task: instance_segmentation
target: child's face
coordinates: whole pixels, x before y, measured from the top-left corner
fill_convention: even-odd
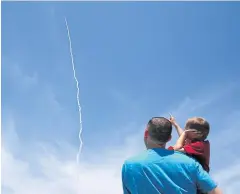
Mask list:
[[[187,139],[192,140],[196,137],[195,133],[193,132],[189,132],[187,136]]]
[[[192,140],[200,138],[199,137],[199,132],[195,130],[191,131],[188,131],[187,135],[187,139]],[[186,129],[189,130],[193,130],[191,129]]]

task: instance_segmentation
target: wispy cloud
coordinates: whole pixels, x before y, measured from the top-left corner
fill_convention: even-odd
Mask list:
[[[135,121],[127,125],[122,129],[119,128],[111,133],[117,133],[123,139],[120,144],[111,142],[111,147],[107,146],[102,146],[98,149],[92,148],[88,154],[91,155],[87,158],[82,158],[80,166],[77,166],[75,158],[77,151],[76,144],[70,143],[70,139],[65,136],[65,140],[61,139],[57,139],[49,134],[54,134],[50,131],[46,135],[50,136],[48,143],[40,138],[27,143],[22,135],[22,128],[18,125],[19,115],[15,113],[21,110],[14,111],[10,110],[6,106],[3,111],[4,117],[4,121],[2,127],[3,134],[2,143],[2,185],[4,194],[40,194],[44,193],[59,194],[73,194],[77,193],[82,194],[106,194],[111,193],[118,194],[122,193],[121,184],[121,165],[126,158],[139,152],[144,149],[143,140],[143,131],[147,121]],[[237,183],[240,181],[240,177],[238,161],[240,161],[240,155],[235,152],[231,147],[239,138],[238,128],[240,127],[239,119],[239,110],[234,109],[221,122],[223,129],[211,136],[212,154],[212,174],[228,194],[234,194],[239,187]],[[47,115],[41,114],[43,117],[37,122],[37,126],[32,125],[30,131],[37,131],[45,126],[44,120],[53,113],[61,112],[62,107],[55,98],[55,94],[50,88],[43,84],[43,86],[39,77],[27,79],[24,73],[17,67],[14,79],[19,78],[18,82],[13,83],[18,84],[25,80],[25,89],[35,92],[35,97],[40,93],[39,100],[43,100],[47,105],[46,109],[49,110]],[[209,95],[200,95],[196,98],[187,97],[177,108],[170,111],[182,122],[190,115],[195,114],[199,114],[206,111],[211,113],[211,107],[214,102],[230,91],[228,90],[217,90],[208,93]],[[59,114],[58,119],[51,120],[53,126],[57,125],[61,118],[69,125],[71,120],[66,119],[67,114]],[[217,165],[220,159],[228,157],[227,163],[223,162],[219,165]],[[22,120],[31,122],[28,115],[19,118]],[[34,87],[28,87],[32,85],[39,85],[38,90]],[[171,144],[176,140],[175,134]],[[107,137],[100,137],[107,141]],[[51,129],[54,133],[59,131]],[[221,149],[221,154],[225,154],[225,156],[219,155]],[[111,122],[108,127],[112,127]],[[124,100],[120,102],[124,103]],[[36,123],[36,120],[32,121]]]
[[[20,159],[9,149],[3,143],[2,148],[2,183],[4,187],[14,191],[15,194],[30,194],[34,193],[38,194],[47,193],[57,193],[61,194],[70,193],[82,193],[97,194],[114,193],[118,194],[122,193],[121,188],[121,165],[124,159],[138,152],[143,149],[142,144],[142,134],[139,130],[138,134],[126,136],[124,145],[112,146],[109,151],[101,151],[96,155],[93,151],[95,162],[82,161],[79,167],[74,159],[74,157],[67,156],[66,152],[55,152],[55,148],[45,144],[33,153],[29,150],[25,150],[28,154],[35,158],[35,169],[37,166],[37,172],[33,171],[31,162],[25,159]],[[227,163],[223,170],[217,170],[213,175],[227,194],[234,194],[239,187],[237,183],[240,181],[239,167],[237,160],[230,163]],[[72,153],[76,149],[65,142],[63,145],[67,145],[69,151]],[[8,138],[8,145],[14,144],[17,138],[14,139]],[[16,132],[13,131],[13,125],[11,125],[12,136],[16,136]],[[215,138],[224,138],[223,134],[218,134]],[[214,140],[213,139],[212,144],[220,143]],[[217,153],[217,148],[212,151]],[[223,149],[220,145],[218,149]],[[21,147],[22,142],[18,145]],[[237,159],[240,160],[239,154]],[[96,187],[93,185],[99,185]]]
[[[35,153],[25,149],[26,152],[34,158],[35,163],[33,164],[29,161],[25,159],[21,159],[12,153],[11,149],[2,144],[2,185],[17,194],[48,193],[57,193],[61,194],[70,193],[101,193],[121,193],[121,181],[120,173],[121,165],[125,157],[135,152],[132,147],[128,147],[128,145],[124,145],[122,150],[116,147],[114,153],[105,153],[103,152],[97,153],[103,157],[95,157],[96,161],[92,163],[82,161],[81,166],[76,166],[76,162],[73,157],[64,156],[65,152],[63,152],[59,155],[55,152],[55,148],[45,145],[37,150],[35,150]],[[14,140],[9,138],[8,139],[8,144],[14,144]],[[69,145],[68,146],[69,150],[67,151],[76,150]],[[32,166],[38,167],[33,171]],[[93,185],[99,185],[96,187]]]
[[[41,79],[36,72],[25,72],[21,66],[10,61],[6,61],[9,63],[4,63],[2,71],[3,73],[3,89],[2,94],[3,102],[3,125],[6,125],[10,117],[14,117],[14,125],[19,125],[18,130],[19,136],[25,136],[29,135],[32,137],[27,140],[34,140],[43,138],[47,138],[49,140],[53,136],[57,139],[61,137],[65,133],[66,136],[71,135],[71,131],[66,131],[66,126],[70,128],[75,124],[72,119],[65,107],[61,105],[58,101],[54,92],[54,87],[45,80]]]
[[[13,63],[9,61],[11,60],[7,60],[4,58],[2,66],[3,78],[4,78],[3,81],[4,83],[7,82],[7,84],[13,86],[11,87],[16,86],[20,89],[24,90],[28,89],[37,85],[39,80],[38,81],[38,76],[36,72],[35,72],[31,75],[25,73],[27,72],[23,72],[23,71],[17,63]]]
[[[227,167],[220,170],[213,176],[217,181],[222,189],[224,193],[229,194],[233,194],[239,191],[240,189],[240,158],[238,155],[238,160],[227,164]],[[222,155],[222,159],[224,156],[225,155]]]

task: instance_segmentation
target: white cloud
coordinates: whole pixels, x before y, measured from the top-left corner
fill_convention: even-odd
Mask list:
[[[126,132],[134,130],[118,129],[118,135],[125,139],[122,145],[117,144],[110,147],[110,149],[105,147],[100,151],[91,150],[91,163],[83,158],[79,166],[76,165],[75,157],[76,149],[69,144],[65,142],[54,140],[55,145],[38,142],[33,145],[29,145],[22,141],[18,134],[18,126],[15,125],[14,118],[12,114],[3,126],[2,157],[2,180],[3,194],[13,193],[14,194],[71,194],[106,194],[111,193],[118,194],[122,193],[121,184],[121,165],[126,158],[144,149],[143,144],[143,130],[146,121],[136,124],[140,126],[132,135]],[[218,160],[226,156],[218,156],[219,148],[222,153],[229,154],[229,146],[231,146],[231,141],[221,141],[225,139],[233,137],[237,137],[233,139],[238,139],[240,133],[238,131],[240,124],[238,120],[240,112],[236,111],[229,115],[224,125],[228,128],[222,132],[215,135],[211,141],[213,146],[213,169],[217,159]],[[224,170],[219,169],[214,171],[214,176],[226,193],[231,194],[235,193],[239,187],[237,183],[240,182],[240,168],[238,164],[229,161],[226,165],[223,165]],[[196,112],[200,109],[208,106],[218,97],[225,93],[221,91],[216,94],[213,91],[210,96],[205,96],[205,98],[194,99],[188,98],[172,113],[182,121],[191,114]],[[42,93],[41,98],[50,103],[52,111],[59,111],[59,105],[50,89]],[[28,87],[39,83],[39,79],[25,79],[24,74],[17,70],[15,76],[25,80],[23,86]],[[235,153],[234,161],[240,161],[240,155]],[[130,127],[135,126],[136,125],[129,125]],[[32,147],[36,148],[35,151]],[[56,104],[52,103],[56,101]]]
[[[177,108],[174,107],[172,111],[171,109],[170,111],[177,119],[182,120],[187,118],[191,116],[197,116],[202,109],[205,109],[209,107],[213,103],[218,100],[227,95],[229,95],[239,87],[237,84],[230,82],[231,83],[220,84],[221,87],[215,84],[210,86],[206,88],[204,88],[194,93],[193,97],[187,97],[181,102]]]
[[[44,105],[46,109],[49,106],[52,110],[59,111],[61,110],[61,105],[57,102],[56,97],[50,85],[50,84],[43,80],[41,80],[36,72],[27,73],[17,64],[15,64],[9,61],[8,61],[2,64],[3,69],[4,83],[4,87],[8,87],[9,90],[13,90],[14,94],[17,94],[19,98],[19,95],[19,94],[24,96],[20,96],[21,97],[25,99],[32,100],[40,107]]]
[[[18,64],[14,63],[16,64],[9,63],[9,60],[5,60],[2,64],[2,68],[3,76],[6,76],[5,79],[8,83],[16,86],[23,90],[28,89],[37,85],[39,81],[39,79],[37,73],[35,72],[31,75],[29,75],[24,72],[23,71]]]
[[[224,193],[229,194],[234,194],[240,190],[240,160],[227,164],[227,168],[221,170],[217,172],[214,176],[214,177],[217,181],[222,189]]]
[[[142,144],[142,132],[140,132],[135,135],[131,135],[127,137],[124,144],[120,146],[114,146],[109,150],[96,153],[93,152],[95,162],[88,162],[83,160],[79,166],[76,165],[75,157],[65,157],[65,152],[60,153],[63,155],[58,155],[53,147],[43,144],[45,151],[43,149],[35,150],[35,153],[28,152],[28,154],[35,158],[37,170],[35,173],[31,166],[31,162],[25,159],[21,159],[16,156],[17,155],[3,143],[2,148],[2,185],[10,190],[15,194],[41,194],[45,193],[58,194],[73,194],[77,193],[82,194],[100,194],[113,193],[118,194],[122,193],[121,184],[121,166],[123,161],[129,156],[134,154],[143,149],[140,144],[140,141]],[[240,173],[240,168],[239,163],[227,163],[223,170],[219,170],[214,173],[215,178],[226,193],[233,194],[239,189]],[[14,125],[8,124],[12,132],[7,134],[17,137],[17,135],[14,131]],[[64,142],[62,146],[68,145],[69,152],[72,153],[75,149]],[[8,145],[14,144],[14,140],[9,137],[8,140]],[[217,138],[224,138],[221,136],[217,136]],[[3,142],[7,142],[6,141],[3,136]],[[18,138],[14,139],[19,142]]]
[[[6,188],[12,190],[14,194],[33,194],[52,193],[63,194],[70,193],[68,194],[82,193],[91,194],[122,193],[121,184],[121,166],[124,159],[137,151],[132,148],[133,143],[127,144],[122,147],[123,150],[116,148],[115,151],[107,153],[96,153],[103,156],[101,157],[96,157],[96,162],[90,163],[83,161],[78,167],[74,158],[59,157],[50,147],[50,149],[45,145],[43,146],[49,150],[44,152],[40,149],[34,151],[40,154],[27,153],[30,155],[34,156],[37,163],[35,166],[37,166],[38,175],[31,170],[31,162],[26,160],[17,158],[10,149],[2,145],[2,185]],[[13,143],[15,142],[8,139]]]

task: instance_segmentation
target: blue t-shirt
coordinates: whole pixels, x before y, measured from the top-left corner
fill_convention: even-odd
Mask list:
[[[135,157],[126,160],[123,166],[122,171],[122,178],[124,194],[186,194],[184,193],[192,194],[196,194],[196,189],[197,187],[204,192],[208,192],[212,190],[217,187],[216,183],[212,180],[207,172],[203,170],[203,169],[199,163],[190,157],[180,152],[172,151],[160,148],[150,149]]]

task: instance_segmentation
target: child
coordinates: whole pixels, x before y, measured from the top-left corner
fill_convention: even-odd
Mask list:
[[[210,143],[206,139],[209,133],[210,127],[209,123],[203,118],[199,117],[196,117],[188,119],[185,125],[185,131],[178,125],[174,118],[175,117],[170,116],[170,121],[176,129],[178,133],[179,137],[175,146],[171,146],[167,149],[174,150],[183,152],[197,160],[207,172],[209,172],[210,148]],[[198,194],[201,193],[198,189]]]

